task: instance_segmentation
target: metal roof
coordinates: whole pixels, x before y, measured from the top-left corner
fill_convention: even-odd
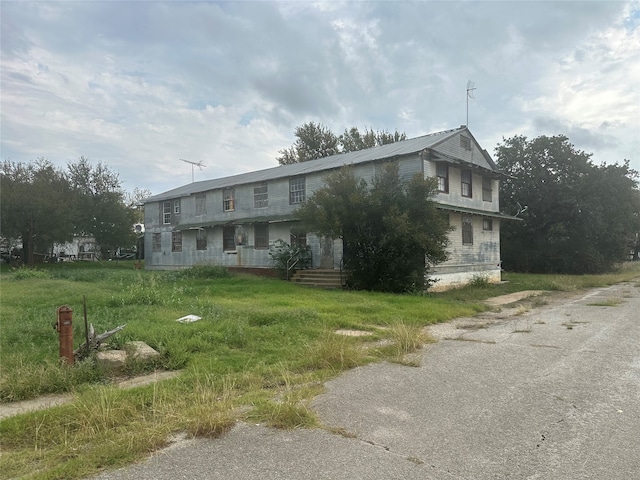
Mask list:
[[[465,125],[458,128],[430,134],[385,145],[358,151],[343,153],[309,161],[281,166],[220,178],[191,183],[145,199],[144,203],[154,202],[172,198],[188,196],[197,193],[251,183],[258,183],[279,178],[290,177],[339,168],[343,166],[408,155],[417,153],[427,148],[431,148],[453,136],[468,129]]]

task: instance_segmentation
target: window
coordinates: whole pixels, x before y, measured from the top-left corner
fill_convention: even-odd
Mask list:
[[[303,203],[306,198],[306,185],[304,177],[297,177],[289,180],[290,194],[290,204],[296,204]]]
[[[483,201],[490,202],[492,201],[492,179],[488,177],[483,177],[482,179],[482,183]]]
[[[261,184],[254,187],[254,208],[264,208],[268,206],[268,187],[266,182]]]
[[[195,214],[198,215],[204,215],[207,213],[206,208],[206,193],[197,193],[195,196]]]
[[[152,236],[152,252],[161,252],[161,233],[153,233]]]
[[[179,200],[174,200],[173,204],[174,206],[174,213],[175,215],[179,215],[180,213],[180,200],[178,199]]]
[[[269,247],[269,232],[268,223],[256,223],[254,226],[254,247],[257,249],[263,249]]]
[[[171,203],[170,201],[167,201],[163,202],[163,224],[171,224]]]
[[[207,250],[207,230],[205,229],[198,229],[196,232],[196,250]]]
[[[235,205],[234,196],[235,192],[234,189],[226,189],[224,190],[223,199],[223,211],[227,212],[228,211],[234,211],[235,209]]]
[[[489,231],[493,230],[492,219],[488,219],[487,218],[483,219],[483,230],[488,231]]]
[[[180,231],[175,231],[173,232],[172,233],[172,252],[181,252],[182,250],[182,232]]]
[[[296,231],[292,231],[290,235],[290,243],[291,247],[306,247],[307,243],[306,234],[306,232]]]
[[[442,162],[438,162],[436,168],[436,172],[438,184],[438,192],[449,193],[449,178],[448,172],[449,174],[448,164]]]
[[[460,146],[466,150],[471,151],[471,142],[470,138],[460,135]]]
[[[461,196],[466,197],[472,198],[472,174],[471,170],[461,170]]]
[[[468,216],[464,216],[462,219],[462,241],[463,245],[473,245],[473,231],[472,218]]]
[[[223,251],[236,251],[235,238],[235,226],[224,226],[223,229]]]

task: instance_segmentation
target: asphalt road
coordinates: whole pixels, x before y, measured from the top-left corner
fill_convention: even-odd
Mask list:
[[[308,479],[572,479],[640,479],[640,287],[636,284],[622,284],[610,288],[595,290],[524,312],[518,308],[504,309],[501,319],[466,319],[459,329],[448,326],[443,339],[426,347],[421,354],[422,365],[417,368],[384,363],[355,369],[328,383],[327,392],[316,399],[313,406],[329,429],[278,431],[258,425],[240,424],[221,439],[181,441],[140,464],[96,477],[101,480],[124,479],[231,479],[235,480]]]

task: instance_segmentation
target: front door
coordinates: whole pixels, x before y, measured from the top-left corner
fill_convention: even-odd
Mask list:
[[[325,237],[322,237],[320,240],[321,255],[320,264],[320,269],[334,269],[334,258],[333,239]]]

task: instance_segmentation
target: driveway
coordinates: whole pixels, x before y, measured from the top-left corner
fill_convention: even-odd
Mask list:
[[[182,440],[138,465],[101,475],[97,479],[235,479],[445,479],[640,479],[640,287],[636,284],[622,284],[563,299],[530,310],[516,306],[485,317],[458,320],[452,324],[433,327],[440,341],[423,348],[420,368],[384,363],[353,369],[327,384],[327,392],[315,399],[314,407],[328,429],[279,431],[252,424],[240,424],[219,440]]]

